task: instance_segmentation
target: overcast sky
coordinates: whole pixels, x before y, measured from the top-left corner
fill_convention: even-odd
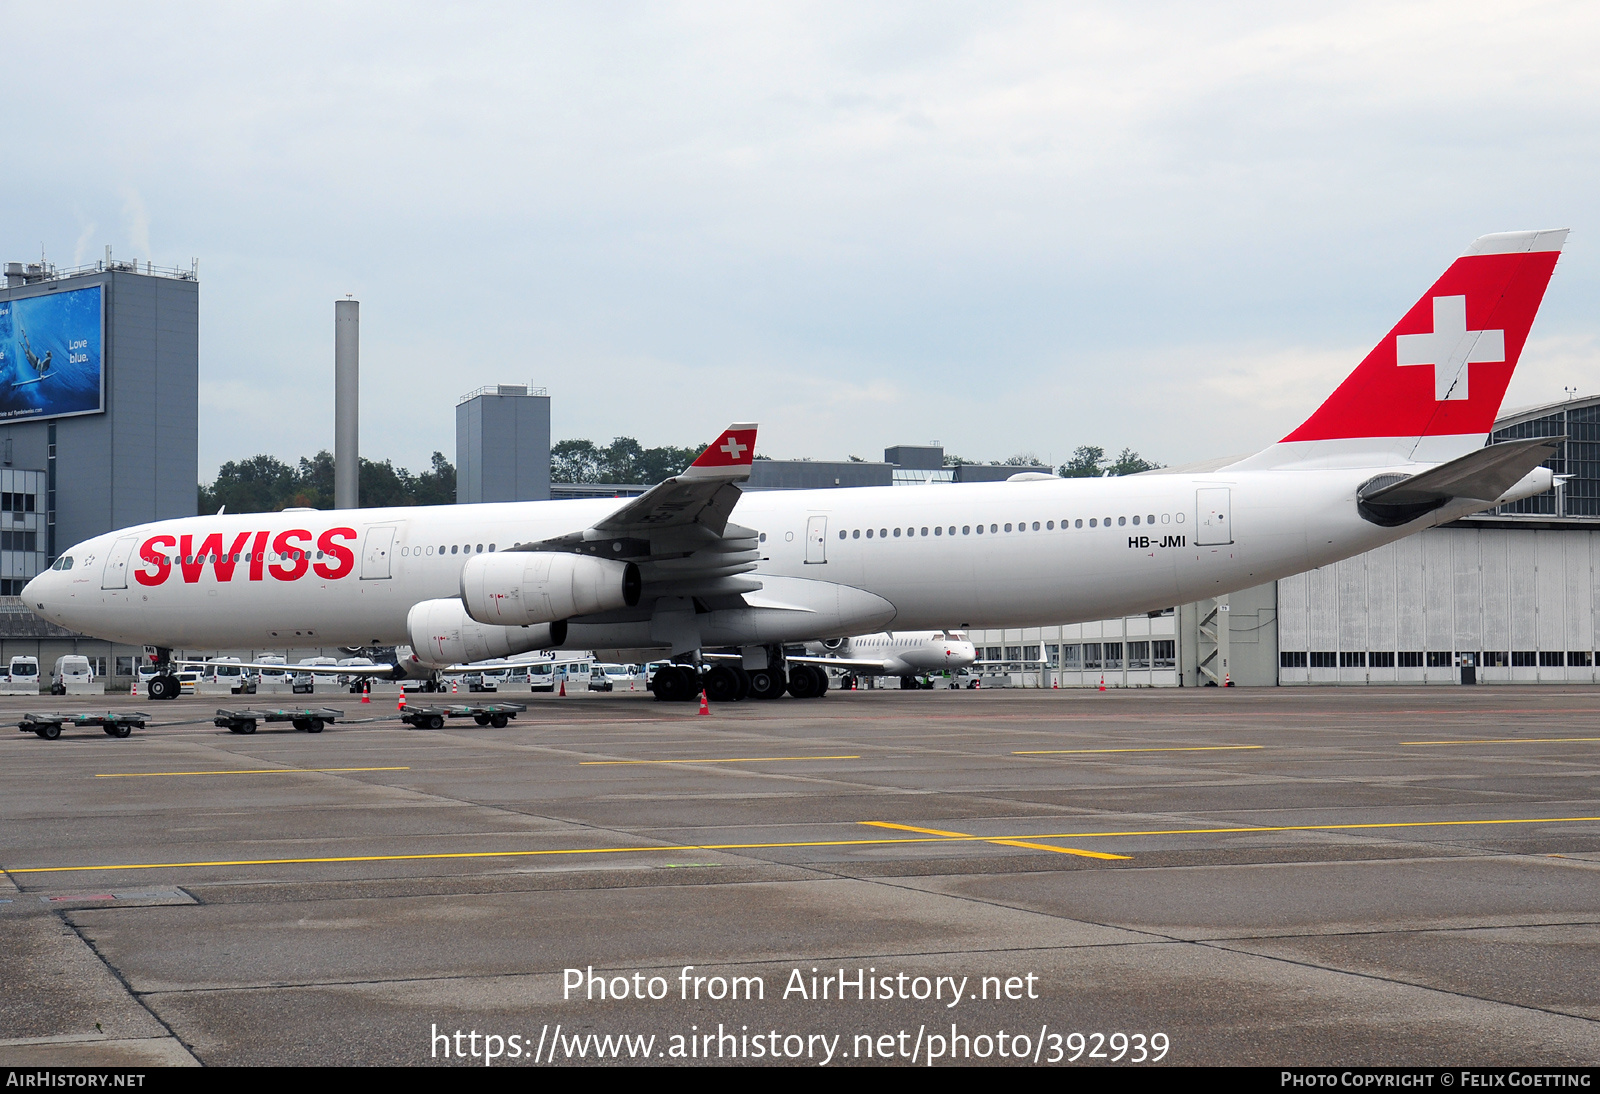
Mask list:
[[[973,460],[1029,451],[1061,462],[1076,445],[1129,446],[1167,464],[1256,449],[1296,426],[1475,235],[1546,226],[1574,229],[1506,402],[1508,406],[1600,391],[1600,8],[1593,3],[755,4],[403,5],[5,5],[10,70],[0,259],[48,258],[62,266],[115,256],[201,268],[201,473],[260,451],[291,459],[332,445],[333,300],[351,292],[362,302],[362,454],[419,468],[436,448],[454,457],[454,403],[480,384],[528,382],[549,387],[555,438],[634,436],[648,445],[702,443],[734,419],[761,422],[760,451],[775,457],[879,458],[885,445],[934,440]]]

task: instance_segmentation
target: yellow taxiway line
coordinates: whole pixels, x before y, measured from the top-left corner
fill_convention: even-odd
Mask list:
[[[1556,738],[1534,739],[1517,738],[1503,739],[1476,739],[1437,741],[1410,741],[1400,742],[1405,746],[1425,746],[1506,743],[1552,743],[1593,742],[1600,741],[1600,737],[1582,737],[1578,738]]]
[[[1250,746],[1194,746],[1172,747],[1090,749],[1062,750],[1014,751],[1012,755],[1060,755],[1083,754],[1122,753],[1173,752],[1244,750],[1259,750],[1267,746],[1252,745]]]
[[[1104,860],[1126,860],[1132,856],[1103,853],[1079,849],[1059,847],[1025,841],[1014,838],[990,838],[987,842],[1001,845],[1066,854]],[[860,822],[865,825],[914,832],[929,835],[961,839],[973,839],[978,838],[965,833],[951,832],[878,821]]]
[[[756,762],[842,760],[860,759],[860,755],[836,755],[832,756],[800,756],[690,759],[642,760],[597,761],[581,761],[578,766],[656,765],[669,764],[751,763]]]
[[[11,868],[1,867],[9,874],[27,874],[211,867],[502,858],[672,852],[760,850],[978,842],[1021,841],[1224,834],[1542,824],[1600,822],[1600,816],[1526,818],[1330,824],[1061,833],[1008,836],[928,836],[893,839],[822,840],[789,842],[568,848],[505,851],[449,852],[245,860],[225,860]]]
[[[339,767],[319,769],[255,769],[134,773],[115,773],[95,774],[96,778],[226,775],[267,774],[351,772],[404,771],[411,767]]]

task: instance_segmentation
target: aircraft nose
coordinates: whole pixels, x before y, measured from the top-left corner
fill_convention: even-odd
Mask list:
[[[21,593],[21,597],[28,608],[35,609],[42,599],[47,578],[51,571],[47,570],[37,575],[26,584]]]

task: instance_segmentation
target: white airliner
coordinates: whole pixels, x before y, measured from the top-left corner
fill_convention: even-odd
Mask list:
[[[957,631],[934,630],[885,632],[806,644],[807,655],[786,654],[786,661],[842,671],[853,676],[900,676],[903,686],[929,673],[959,670],[970,666],[977,661],[975,648],[965,635]]]
[[[1552,438],[1484,444],[1567,234],[1559,230],[1484,235],[1457,259],[1314,413],[1283,440],[1248,458],[1155,474],[929,487],[740,492],[750,471],[755,425],[730,426],[686,471],[636,498],[212,516],[162,521],[102,535],[73,546],[23,590],[29,608],[61,626],[116,642],[154,645],[164,666],[172,648],[410,645],[394,676],[429,676],[436,668],[546,648],[656,648],[690,665],[656,673],[655,690],[664,699],[697,695],[700,650],[737,649],[740,659],[711,669],[734,690],[761,697],[816,694],[816,671],[783,662],[783,645],[884,630],[1028,626],[1115,617],[1207,597],[1318,567],[1483,509],[1550,489]],[[152,699],[177,694],[170,671],[151,680]]]

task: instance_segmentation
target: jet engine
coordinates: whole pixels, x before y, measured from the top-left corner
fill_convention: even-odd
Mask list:
[[[566,641],[567,626],[564,621],[524,626],[498,626],[479,623],[467,615],[460,600],[451,598],[423,601],[413,606],[408,614],[407,627],[410,643],[420,663],[436,667],[476,662],[537,650],[558,648]]]
[[[637,605],[641,590],[640,568],[631,563],[567,553],[510,551],[475,556],[464,564],[461,576],[462,603],[471,618],[485,624],[511,626],[545,623]]]

